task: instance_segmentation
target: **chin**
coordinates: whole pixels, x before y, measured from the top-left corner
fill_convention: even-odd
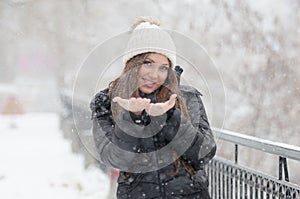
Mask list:
[[[157,88],[150,88],[140,87],[140,91],[142,91],[144,93],[149,94],[155,91]]]

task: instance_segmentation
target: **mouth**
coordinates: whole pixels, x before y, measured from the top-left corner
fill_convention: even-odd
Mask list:
[[[155,83],[157,82],[149,80],[144,78],[140,78],[142,79],[142,86],[152,87],[157,84]]]

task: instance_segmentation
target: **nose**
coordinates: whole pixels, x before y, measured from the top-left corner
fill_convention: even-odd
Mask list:
[[[149,74],[149,76],[152,80],[156,80],[157,79],[159,75],[159,71],[158,67],[152,67],[149,71],[148,76]]]

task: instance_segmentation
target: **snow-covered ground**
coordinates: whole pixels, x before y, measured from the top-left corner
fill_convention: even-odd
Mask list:
[[[41,198],[46,199],[99,199],[106,198],[109,191],[109,179],[102,171],[95,167],[91,167],[84,169],[83,157],[77,154],[72,153],[70,142],[64,138],[59,128],[59,115],[52,113],[29,113],[14,117],[0,115],[0,198],[11,199],[37,199]]]

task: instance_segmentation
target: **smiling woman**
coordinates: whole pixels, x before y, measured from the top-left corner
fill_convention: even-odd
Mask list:
[[[201,99],[201,93],[193,88],[179,86],[177,73],[174,69],[176,62],[176,50],[174,42],[168,33],[160,28],[158,21],[148,17],[141,17],[134,25],[123,59],[125,66],[120,76],[111,82],[107,88],[97,93],[90,106],[92,111],[93,125],[93,133],[96,146],[101,161],[107,165],[120,170],[118,185],[117,198],[200,198],[205,199],[210,197],[208,191],[208,181],[203,167],[215,154],[216,146]]]
[[[167,78],[169,66],[169,62],[167,57],[161,54],[151,53],[145,58],[145,59],[138,73],[138,84],[140,91],[145,92],[143,93],[149,94],[153,92],[157,89],[164,83]]]

